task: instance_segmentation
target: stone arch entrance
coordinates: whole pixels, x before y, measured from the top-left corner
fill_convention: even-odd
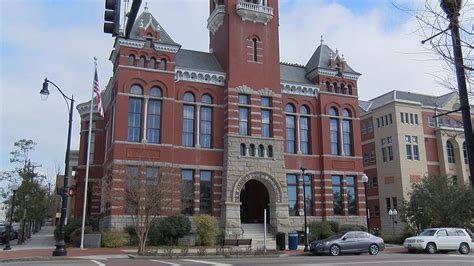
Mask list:
[[[259,181],[255,180],[250,180],[246,182],[242,188],[240,195],[240,213],[241,223],[264,223],[264,210],[267,209],[267,223],[269,220],[269,194],[264,184]]]

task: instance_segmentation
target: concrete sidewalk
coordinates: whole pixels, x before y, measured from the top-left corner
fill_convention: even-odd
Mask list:
[[[18,240],[14,240],[10,241],[10,243],[12,250],[21,250],[54,249],[55,247],[54,230],[54,226],[44,226],[38,233],[32,234],[31,238],[26,240],[22,245],[18,245]],[[3,246],[1,246],[3,250]]]

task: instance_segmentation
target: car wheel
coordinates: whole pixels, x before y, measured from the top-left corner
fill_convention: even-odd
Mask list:
[[[369,247],[369,254],[372,255],[377,255],[379,253],[379,249],[378,245],[374,244],[371,244]]]
[[[464,255],[465,255],[469,254],[470,250],[470,248],[468,244],[466,243],[461,243],[459,248],[459,252]]]
[[[329,251],[330,251],[330,255],[334,256],[338,256],[339,255],[341,251],[339,246],[337,245],[331,245]]]
[[[435,254],[437,251],[436,245],[433,243],[431,242],[426,245],[426,249],[425,249],[428,254]]]

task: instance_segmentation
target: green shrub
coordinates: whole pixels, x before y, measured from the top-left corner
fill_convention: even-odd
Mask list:
[[[356,231],[362,231],[367,232],[367,228],[365,226],[357,225],[344,224],[339,226],[339,232]]]
[[[69,243],[74,246],[77,247],[81,246],[80,245],[81,237],[81,227],[77,228],[69,235]],[[92,227],[93,226],[86,226],[84,229],[84,233],[86,234],[91,233],[93,232]]]
[[[317,221],[313,221],[308,224],[309,230],[309,241],[317,240],[320,239],[324,239],[330,236],[335,233],[331,230],[331,225],[330,223],[326,221],[322,222]]]
[[[64,238],[66,243],[70,243],[71,242],[70,237],[71,233],[75,231],[75,230],[79,228],[80,229],[82,225],[82,219],[71,218],[67,220],[67,223],[64,228],[65,234]],[[90,226],[90,227],[92,231],[90,232],[99,232],[99,223],[98,219],[92,218],[88,218],[85,222],[85,226]],[[57,241],[59,238],[59,224],[57,224],[55,229],[54,232],[54,236]]]
[[[133,245],[138,245],[138,240],[135,228],[133,225],[129,225],[124,228],[124,231],[128,234],[129,244],[130,245],[135,246]]]
[[[328,221],[329,225],[330,223],[331,229],[334,232],[340,232],[340,228],[339,230],[340,226],[339,223],[335,221]]]
[[[180,215],[175,216],[170,216],[162,219],[156,220],[152,224],[148,236],[151,245],[177,245],[178,239],[190,233],[191,229],[191,222],[187,217]]]
[[[101,234],[101,247],[107,247],[111,248],[118,247],[122,247],[128,244],[129,240],[127,234],[123,232],[107,231],[102,231]]]
[[[193,217],[193,221],[196,227],[196,233],[197,237],[196,241],[196,245],[203,246],[215,246],[216,236],[218,235],[219,231],[217,220],[213,216],[207,215],[198,215]]]

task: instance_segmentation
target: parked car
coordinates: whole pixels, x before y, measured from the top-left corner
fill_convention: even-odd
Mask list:
[[[6,226],[2,224],[0,224],[0,243],[3,244],[4,244],[4,240],[6,233]]]
[[[474,245],[474,243],[469,232],[465,229],[459,228],[432,228],[424,230],[420,235],[405,239],[403,246],[411,253],[423,250],[430,254],[433,254],[437,252],[458,251],[462,254],[469,254],[470,250]]]
[[[350,231],[333,235],[327,239],[317,240],[310,243],[310,252],[314,254],[329,254],[333,256],[337,256],[343,253],[351,253],[358,254],[367,252],[372,255],[376,255],[383,250],[385,246],[382,238],[378,237],[366,232],[358,231]]]

